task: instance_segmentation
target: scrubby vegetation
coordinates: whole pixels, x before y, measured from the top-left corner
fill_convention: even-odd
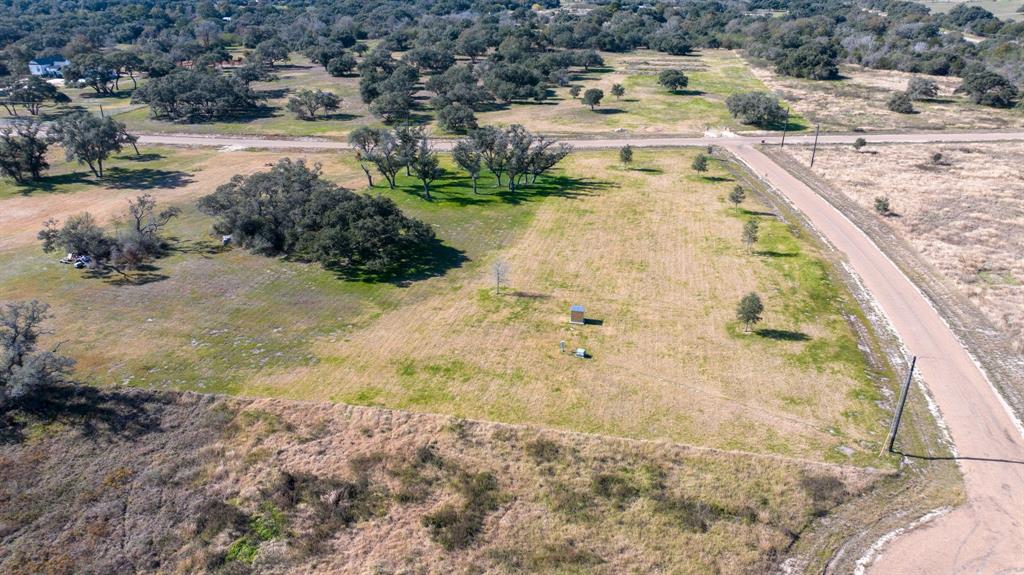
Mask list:
[[[0,513],[5,543],[0,549],[0,568],[4,573],[163,572],[270,573],[307,571],[344,572],[371,566],[389,571],[414,562],[424,569],[486,572],[545,573],[560,569],[612,574],[630,569],[765,572],[779,565],[796,539],[821,540],[813,528],[820,517],[847,514],[847,504],[870,496],[885,477],[877,472],[690,450],[681,446],[617,441],[372,409],[238,400],[110,389],[36,416],[17,439],[0,444]]]

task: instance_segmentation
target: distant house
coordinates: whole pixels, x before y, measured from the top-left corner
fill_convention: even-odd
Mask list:
[[[31,60],[28,65],[31,74],[37,76],[58,78],[62,77],[62,69],[70,64],[69,60],[60,55]]]

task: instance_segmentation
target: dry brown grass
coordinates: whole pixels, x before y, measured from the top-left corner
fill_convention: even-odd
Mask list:
[[[282,157],[281,152],[217,152],[206,149],[176,149],[169,167],[181,166],[188,183],[174,187],[158,186],[150,189],[137,186],[124,186],[112,181],[96,180],[90,187],[63,192],[34,191],[27,195],[14,195],[0,200],[0,252],[23,247],[36,242],[36,234],[47,218],[62,220],[72,215],[88,211],[103,224],[125,215],[128,200],[142,193],[151,193],[159,203],[164,205],[188,202],[211,192],[237,174],[247,174],[262,170]],[[324,154],[289,153],[289,157],[306,159],[310,164],[318,162],[323,163],[326,174],[346,185],[359,187],[363,182],[348,163],[332,162],[332,156]],[[145,163],[139,164],[138,169],[146,169]]]
[[[916,249],[1013,340],[1016,350],[1024,349],[1024,199],[1020,192],[1024,179],[1021,172],[1024,154],[1018,145],[997,143],[870,146],[859,153],[847,146],[819,147],[813,170],[863,207],[873,211],[874,197],[887,196],[896,215],[888,217],[878,216]],[[808,161],[807,149],[792,154],[805,165]],[[941,153],[938,163],[932,157]]]
[[[77,422],[29,426],[28,438],[0,445],[0,571],[11,574],[105,572],[170,573],[379,573],[412,572],[763,573],[777,568],[795,538],[831,544],[817,516],[843,513],[864,501],[887,475],[876,471],[712,451],[671,444],[610,439],[367,408],[270,400],[218,400],[208,396],[113,391],[100,394],[98,404],[132,406],[142,412],[118,414],[147,420],[145,426],[130,431],[101,428],[86,439]],[[466,498],[490,497],[477,533],[447,551],[424,524],[424,519],[451,504],[456,510]],[[475,491],[465,488],[469,477],[477,477]],[[494,479],[490,491],[480,490],[488,476]],[[246,546],[251,554],[230,553]]]
[[[778,75],[766,67],[752,66],[753,73],[779,95],[792,103],[793,108],[813,123],[820,123],[823,129],[844,130],[882,130],[905,129],[923,130],[960,129],[993,129],[1024,127],[1024,112],[1019,109],[1002,110],[972,104],[962,95],[953,93],[962,80],[958,78],[920,75],[888,70],[875,70],[854,66],[841,66],[842,81],[814,81]],[[892,93],[904,91],[910,78],[916,76],[928,77],[940,85],[940,94],[936,100],[914,102],[917,114],[900,114],[887,109],[886,104]]]

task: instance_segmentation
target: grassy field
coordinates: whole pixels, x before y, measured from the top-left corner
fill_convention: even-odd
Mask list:
[[[40,180],[21,185],[8,178],[0,179],[0,201],[18,197],[23,198],[67,194],[99,187],[139,190],[153,188],[171,188],[181,184],[187,173],[210,156],[208,151],[152,147],[140,150],[139,155],[130,147],[125,148],[121,153],[112,157],[104,163],[105,179],[101,181],[94,177],[87,165],[66,159],[62,150],[54,146],[47,155],[50,168]]]
[[[820,123],[823,130],[855,131],[889,130],[1002,129],[1024,127],[1024,109],[999,109],[972,104],[965,96],[953,93],[962,81],[957,77],[929,76],[941,87],[937,99],[914,102],[915,114],[902,114],[890,111],[886,104],[893,93],[905,91],[908,82],[915,74],[889,70],[873,70],[856,66],[840,66],[841,79],[834,81],[817,81],[780,76],[763,65],[755,65],[752,72],[781,97],[792,103],[794,109],[811,123]]]
[[[571,83],[587,88],[598,87],[605,91],[604,102],[594,111],[570,96],[568,87],[553,89],[551,98],[543,103],[502,105],[478,114],[480,123],[502,125],[520,123],[535,131],[568,135],[623,131],[636,134],[701,133],[708,129],[751,130],[730,116],[723,102],[731,93],[766,89],[734,51],[706,50],[692,56],[678,57],[652,51],[638,51],[627,54],[604,53],[606,67],[575,74]],[[289,62],[276,68],[277,81],[253,83],[253,89],[265,97],[266,111],[251,117],[197,124],[181,124],[151,119],[148,107],[130,104],[130,81],[121,82],[123,90],[114,96],[96,98],[91,89],[66,89],[74,104],[64,108],[45,108],[44,117],[51,118],[70,109],[83,109],[115,116],[137,132],[161,132],[282,136],[314,136],[344,138],[351,130],[364,125],[382,126],[359,98],[358,76],[335,78],[300,54],[294,54]],[[302,122],[284,108],[290,93],[303,88],[332,91],[343,99],[341,108],[326,119]],[[683,69],[691,79],[688,88],[673,95],[657,84],[656,73],[667,68]],[[436,134],[443,134],[434,121],[434,112],[429,106],[430,93],[422,92],[417,95],[418,107],[412,121],[426,125]],[[626,87],[626,95],[618,100],[611,95],[610,88],[616,82]],[[790,129],[804,129],[808,124],[795,114]]]
[[[157,196],[186,209],[171,230],[178,248],[130,286],[88,277],[41,253],[31,237],[45,215],[67,215],[97,204],[107,219],[116,216],[129,192],[98,189],[2,200],[17,213],[34,213],[0,252],[0,289],[7,298],[38,298],[54,304],[67,352],[80,360],[80,375],[93,382],[348,402],[639,438],[654,438],[825,460],[875,463],[887,416],[877,403],[891,375],[868,364],[847,318],[858,318],[857,306],[833,277],[816,247],[752,199],[741,209],[730,208],[724,197],[736,182],[715,162],[706,178],[688,169],[694,151],[642,151],[631,169],[621,167],[611,152],[576,153],[557,174],[520,194],[496,193],[485,180],[482,195],[472,195],[465,178],[454,174],[437,184],[435,202],[422,201],[414,181],[402,180],[399,190],[374,189],[395,199],[404,210],[433,224],[445,246],[429,274],[386,282],[358,281],[315,266],[251,255],[241,250],[220,251],[208,235],[210,220],[194,211],[192,200],[235,174],[261,169],[275,154],[248,152],[223,153],[196,168],[193,182]],[[749,336],[734,322],[734,308],[741,295],[756,289],[766,301],[765,321]],[[363,185],[356,166],[347,155],[309,155],[324,164],[328,176],[353,186]],[[761,220],[762,239],[751,254],[740,244],[740,228],[749,217]],[[499,257],[510,264],[510,286],[501,295],[494,294],[489,266]],[[591,325],[568,326],[568,306],[586,304]],[[558,352],[562,340],[569,350],[584,346],[593,357],[585,361]]]
[[[497,124],[521,123],[531,129],[547,133],[580,134],[620,131],[639,134],[702,133],[709,129],[747,130],[756,129],[741,124],[730,116],[724,102],[729,95],[738,92],[767,90],[764,84],[753,75],[745,63],[735,52],[726,50],[705,50],[693,56],[679,57],[653,51],[640,50],[626,54],[604,53],[606,68],[574,77],[573,83],[586,89],[596,87],[604,90],[605,98],[594,112],[569,94],[569,88],[558,88],[554,99],[541,104],[521,105],[480,115],[481,122]],[[657,83],[657,73],[668,68],[683,69],[690,79],[689,87],[677,93],[670,93]],[[627,91],[618,101],[609,91],[614,83],[622,84]],[[806,122],[795,115],[790,130],[806,129]]]
[[[1021,0],[971,0],[967,1],[955,0],[918,0],[919,3],[929,8],[932,12],[941,13],[947,13],[957,6],[963,4],[970,6],[978,6],[992,13],[997,17],[1004,20],[1020,20],[1024,15],[1018,11],[1024,4]]]

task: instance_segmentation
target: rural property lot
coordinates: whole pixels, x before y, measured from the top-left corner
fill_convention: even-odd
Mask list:
[[[534,131],[550,134],[590,134],[620,131],[642,134],[699,134],[708,129],[752,130],[731,117],[724,101],[731,93],[768,90],[735,51],[709,49],[687,56],[673,56],[653,51],[643,50],[626,53],[602,53],[606,66],[588,71],[577,69],[570,82],[585,89],[596,87],[604,90],[605,98],[594,112],[570,95],[568,87],[554,87],[550,99],[540,103],[493,104],[492,109],[477,113],[481,124],[505,125],[519,123]],[[101,105],[106,113],[125,123],[133,132],[289,136],[317,136],[343,139],[354,129],[364,125],[383,126],[359,98],[359,76],[332,77],[319,65],[296,52],[288,62],[275,68],[276,81],[253,83],[253,89],[265,97],[266,110],[258,114],[226,121],[192,124],[182,124],[151,119],[148,107],[130,104],[130,82],[122,82],[123,91],[114,96],[97,97],[88,89],[65,89],[73,100],[72,106],[98,112]],[[340,108],[325,119],[302,122],[284,108],[289,96],[301,89],[332,91],[343,99]],[[672,94],[657,83],[657,74],[668,67],[683,70],[690,79],[689,87]],[[426,125],[436,133],[441,134],[429,104],[431,93],[422,90],[417,96],[419,106],[411,120]],[[623,85],[627,92],[620,100],[609,92],[615,82]],[[794,114],[791,129],[804,129],[807,123]],[[60,115],[62,108],[44,108],[46,118]]]
[[[272,155],[241,152],[220,155],[215,165],[198,172],[204,186],[182,188],[166,200],[184,202],[186,213],[173,230],[180,248],[132,285],[117,285],[60,265],[32,244],[28,221],[21,244],[0,253],[0,288],[18,298],[36,297],[52,303],[60,319],[68,351],[80,360],[80,373],[90,379],[147,386],[342,401],[643,438],[663,438],[706,445],[838,461],[873,462],[886,428],[879,387],[893,383],[885,368],[871,369],[846,318],[860,321],[856,305],[835,280],[815,247],[751,199],[741,209],[731,208],[724,198],[737,182],[715,162],[706,178],[688,169],[694,151],[638,152],[633,168],[622,169],[611,152],[578,152],[566,164],[563,172],[516,196],[494,193],[485,180],[483,194],[473,196],[464,177],[453,174],[435,187],[436,201],[424,202],[410,179],[390,194],[408,212],[433,224],[445,245],[436,270],[391,282],[368,281],[306,264],[263,258],[236,249],[221,253],[207,235],[210,221],[190,208],[191,200],[235,173],[261,169]],[[736,302],[748,291],[758,291],[766,301],[765,319],[754,334],[745,335],[733,319]],[[329,176],[359,186],[358,169],[346,155],[317,155]],[[501,295],[494,294],[489,265],[499,257],[510,264],[510,285]],[[761,221],[761,240],[749,254],[740,241],[742,224],[750,217]],[[569,305],[584,304],[595,325],[568,326]],[[559,343],[586,348],[593,358],[584,361],[559,352]],[[54,196],[32,196],[7,202],[52,202]]]
[[[1024,225],[1024,197],[1019,193],[1024,182],[1020,168],[1024,160],[1024,152],[1019,145],[995,143],[870,146],[859,152],[848,146],[819,147],[813,170],[861,206],[873,211],[874,198],[888,196],[895,214],[888,216],[876,215],[907,241],[1000,329],[1018,352],[1024,349]],[[791,155],[806,165],[809,159],[807,150],[791,151]]]
[[[646,135],[663,134],[700,134],[709,129],[756,130],[731,118],[724,101],[732,93],[768,90],[735,51],[706,49],[689,56],[674,56],[653,51],[641,50],[623,54],[602,53],[607,67],[580,75],[572,81],[585,89],[596,87],[604,91],[605,97],[600,106],[593,112],[578,99],[572,98],[567,87],[556,89],[556,99],[535,105],[514,105],[508,109],[480,114],[481,123],[496,124],[520,123],[535,131],[568,135],[604,133],[619,131]],[[690,78],[689,86],[677,93],[671,93],[657,83],[657,74],[666,69],[680,69]],[[620,100],[610,94],[612,84],[622,84],[627,92]],[[807,124],[794,115],[791,129],[803,129]]]
[[[834,130],[844,131],[857,130],[876,131],[899,130],[984,130],[1018,128],[1024,125],[1024,109],[1019,108],[1004,110],[972,104],[964,95],[953,93],[962,80],[954,77],[917,75],[934,80],[940,87],[939,96],[934,100],[914,102],[915,114],[901,114],[888,110],[886,103],[893,93],[905,91],[908,82],[915,74],[889,70],[875,70],[849,65],[840,66],[842,79],[834,81],[817,81],[781,76],[761,65],[751,67],[754,74],[779,96],[792,104],[794,110],[806,118],[811,124],[820,123],[823,131]]]

